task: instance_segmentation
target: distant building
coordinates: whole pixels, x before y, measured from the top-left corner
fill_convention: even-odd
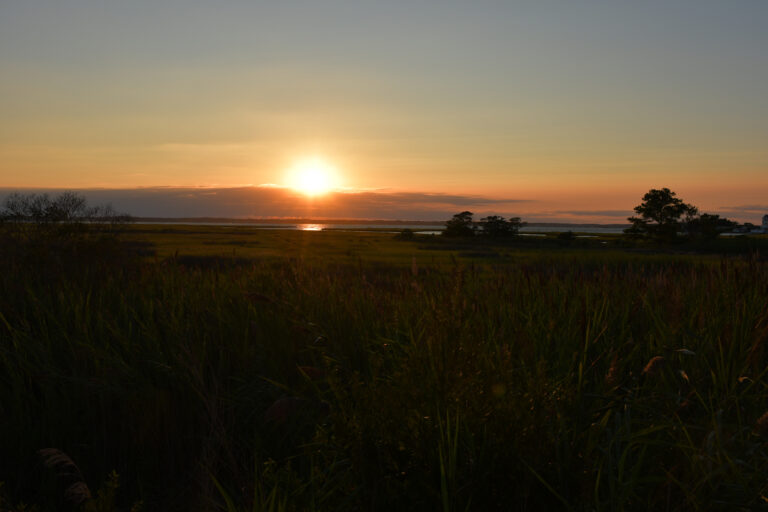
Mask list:
[[[768,214],[766,215],[764,215],[762,219],[762,229],[764,232],[768,232]]]

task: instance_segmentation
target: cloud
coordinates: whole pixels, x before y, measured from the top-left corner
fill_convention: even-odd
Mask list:
[[[471,210],[478,215],[498,214],[508,216],[519,215],[519,208],[534,201],[515,198],[493,198],[471,195],[383,191],[340,191],[311,199],[293,190],[271,185],[223,188],[196,187],[160,187],[129,189],[89,189],[75,190],[81,193],[93,204],[111,203],[117,210],[141,217],[285,218],[364,219],[443,220],[460,211]],[[0,197],[12,191],[57,193],[55,190],[20,190],[0,189]]]
[[[559,210],[550,213],[561,215],[565,215],[579,217],[622,217],[625,219],[631,215],[632,215],[632,210]]]
[[[723,212],[730,212],[742,214],[757,214],[762,215],[768,213],[768,205],[738,205],[734,206],[722,206],[718,209]]]
[[[768,214],[768,205],[752,204],[743,205],[721,206],[716,211],[708,213],[716,213],[735,221],[744,222],[761,223],[764,215]]]

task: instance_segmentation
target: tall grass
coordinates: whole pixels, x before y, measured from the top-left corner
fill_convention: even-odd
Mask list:
[[[147,510],[533,510],[552,509],[601,510],[747,508],[765,504],[768,430],[757,422],[767,410],[765,345],[768,333],[768,268],[757,260],[701,260],[694,258],[572,256],[525,257],[495,266],[454,263],[406,268],[300,260],[205,267],[174,262],[126,265],[90,264],[65,273],[13,261],[0,272],[0,480],[11,497],[55,507],[39,490],[37,450],[53,446],[73,457],[88,482],[100,482],[114,470],[122,482],[117,499],[129,504],[141,498]]]

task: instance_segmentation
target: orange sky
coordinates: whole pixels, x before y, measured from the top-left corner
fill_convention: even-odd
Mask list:
[[[517,210],[500,212],[555,218],[580,210],[576,218],[592,221],[623,218],[610,212],[629,211],[649,188],[668,187],[702,209],[753,222],[768,205],[768,50],[768,6],[765,2],[698,0],[607,5],[599,0],[468,4],[456,2],[358,4],[338,0],[262,5],[171,0],[104,3],[97,6],[46,1],[0,4],[0,188],[238,187],[243,185],[286,184],[286,170],[303,158],[318,155],[337,167],[344,190],[460,195],[524,201]],[[369,217],[391,218],[395,213],[372,207]]]

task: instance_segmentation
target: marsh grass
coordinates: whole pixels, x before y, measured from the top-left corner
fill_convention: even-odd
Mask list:
[[[0,274],[0,437],[3,441],[0,479],[14,502],[35,500],[35,452],[54,445],[77,461],[85,481],[101,481],[114,470],[122,476],[118,502],[144,501],[147,510],[645,510],[760,508],[766,500],[766,340],[768,336],[768,269],[761,260],[568,251],[515,253],[503,261],[476,262],[449,255],[433,262],[411,255],[399,265],[361,259],[289,258],[233,261],[171,258],[126,265],[103,262],[43,271],[35,264],[9,260]],[[267,412],[279,401],[303,405],[275,422]]]

